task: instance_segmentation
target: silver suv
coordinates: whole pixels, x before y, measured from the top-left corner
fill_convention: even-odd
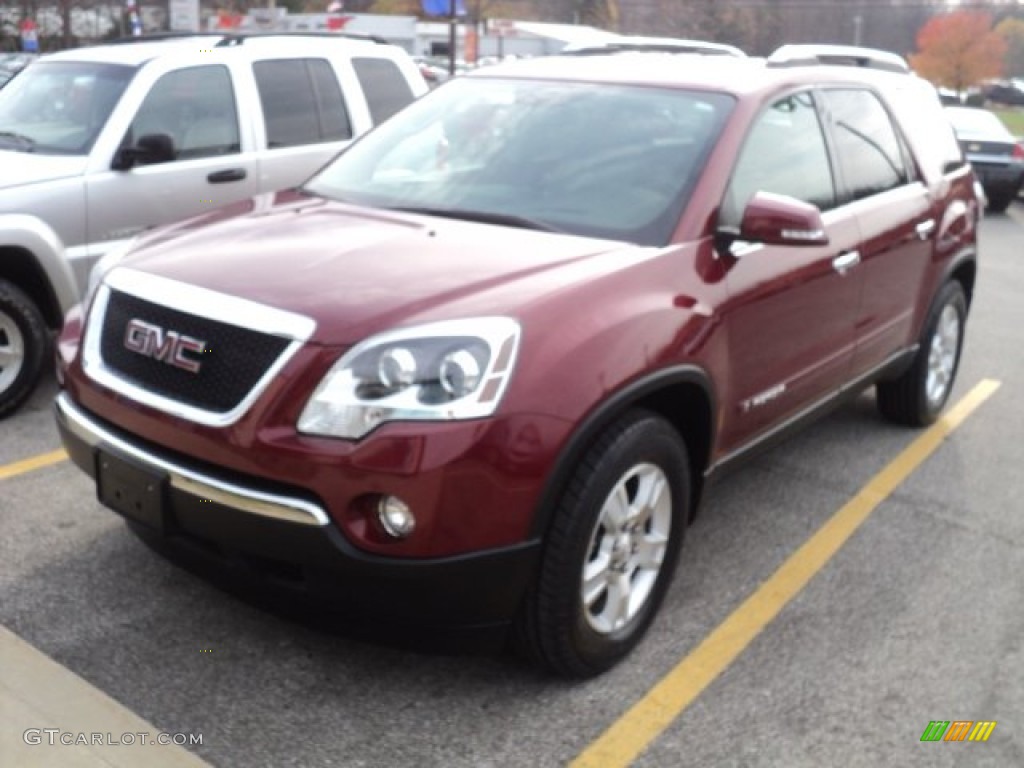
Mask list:
[[[205,212],[212,208],[299,184],[351,141],[428,90],[414,62],[402,49],[375,41],[311,35],[181,37],[92,47],[52,54],[35,63],[0,93],[0,417],[13,412],[30,394],[47,358],[51,332],[85,289],[92,263],[147,229]]]

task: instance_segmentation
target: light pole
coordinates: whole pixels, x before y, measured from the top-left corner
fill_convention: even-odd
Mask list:
[[[455,72],[456,50],[456,25],[457,21],[456,12],[456,0],[449,0],[449,72],[450,76],[454,76]]]

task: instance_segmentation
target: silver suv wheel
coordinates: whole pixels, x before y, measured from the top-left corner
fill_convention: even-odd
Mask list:
[[[13,318],[5,313],[0,313],[0,392],[7,390],[12,386],[19,375],[24,365],[25,351],[24,337]]]

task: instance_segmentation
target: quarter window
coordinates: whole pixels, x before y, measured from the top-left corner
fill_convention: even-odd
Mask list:
[[[907,184],[909,179],[902,146],[888,113],[875,95],[867,90],[825,90],[823,97],[833,125],[842,179],[851,198],[857,200]]]
[[[408,82],[395,63],[387,59],[373,58],[353,58],[353,67],[366,98],[369,110],[374,124],[379,124],[411,102],[414,96]]]
[[[283,59],[255,62],[253,66],[267,131],[268,147],[276,148],[350,139],[352,134],[349,118],[339,86],[330,63],[323,59]]]
[[[755,193],[761,191],[785,195],[813,204],[823,211],[836,206],[836,196],[832,170],[821,125],[812,95],[808,91],[789,96],[774,103],[757,118],[741,151],[720,215],[720,226],[739,229],[744,208]]]

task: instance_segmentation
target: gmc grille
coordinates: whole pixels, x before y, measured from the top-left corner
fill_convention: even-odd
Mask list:
[[[286,339],[182,312],[112,290],[102,325],[100,352],[104,365],[120,378],[151,392],[196,408],[219,413],[228,412],[240,403],[290,343]],[[197,374],[177,368],[162,361],[127,349],[124,343],[126,328],[133,318],[205,341],[207,351],[200,356],[201,365]]]

